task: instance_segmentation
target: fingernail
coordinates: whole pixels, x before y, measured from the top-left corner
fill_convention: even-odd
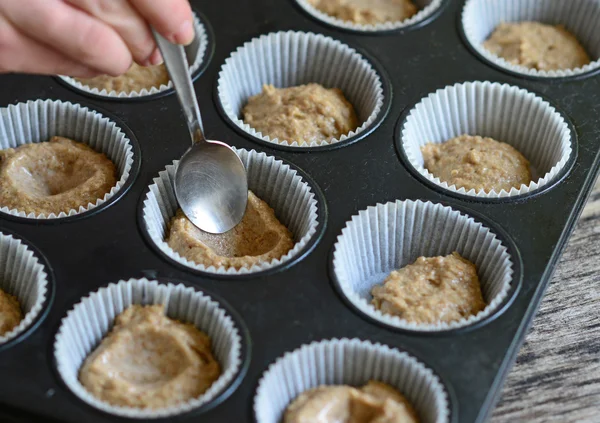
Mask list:
[[[172,37],[176,43],[186,45],[190,44],[194,38],[194,29],[191,21],[184,21],[177,32]]]
[[[163,59],[159,49],[157,47],[152,54],[149,59],[150,64],[155,66],[163,63]]]

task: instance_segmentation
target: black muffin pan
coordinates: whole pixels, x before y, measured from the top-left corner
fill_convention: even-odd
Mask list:
[[[365,34],[341,30],[316,21],[291,0],[256,0],[251,2],[223,1],[192,1],[211,27],[215,54],[206,53],[208,62],[195,82],[207,137],[273,155],[301,169],[327,206],[321,209],[319,234],[299,259],[265,273],[240,278],[216,276],[183,268],[158,253],[150,244],[139,220],[141,205],[151,179],[188,149],[189,135],[176,97],[171,94],[129,101],[86,96],[51,77],[8,75],[0,77],[0,106],[37,99],[58,99],[88,106],[115,120],[138,146],[139,167],[124,191],[108,204],[76,218],[41,222],[0,215],[1,229],[27,241],[47,266],[52,293],[35,325],[10,343],[0,346],[0,421],[81,422],[103,422],[127,420],[103,413],[78,399],[62,382],[53,359],[53,342],[61,320],[80,298],[112,282],[137,277],[179,281],[216,295],[236,310],[248,330],[249,342],[244,349],[250,364],[240,383],[218,397],[221,402],[166,420],[183,422],[238,423],[255,421],[252,406],[258,381],[268,365],[285,353],[314,340],[348,337],[380,342],[408,352],[434,370],[448,390],[452,422],[483,422],[489,417],[562,252],[595,181],[600,166],[600,76],[592,74],[566,79],[535,79],[504,72],[476,57],[462,39],[459,17],[464,1],[447,0],[440,11],[423,23],[405,29],[379,34]],[[340,297],[330,272],[332,247],[346,222],[361,209],[398,199],[420,199],[445,204],[474,217],[492,229],[510,249],[515,267],[515,278],[507,300],[493,316],[468,328],[441,333],[416,333],[390,329],[358,313]],[[483,201],[450,193],[426,182],[411,171],[397,146],[398,129],[409,111],[423,96],[457,82],[479,80],[504,82],[527,89],[547,99],[570,122],[574,144],[572,159],[556,182],[531,195],[497,201]],[[281,30],[300,30],[326,34],[345,43],[373,59],[385,83],[390,108],[376,128],[359,139],[331,149],[292,150],[256,141],[233,128],[219,111],[215,93],[217,75],[226,58],[240,45],[259,35]]]

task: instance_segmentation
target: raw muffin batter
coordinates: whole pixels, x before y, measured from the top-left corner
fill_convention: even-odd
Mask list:
[[[262,93],[250,98],[243,110],[243,120],[258,132],[273,139],[290,142],[297,141],[299,144],[334,140],[358,128],[358,121],[353,106],[347,101],[340,89],[327,89],[317,84],[312,83],[295,87],[278,89],[271,85],[264,85]]]
[[[211,343],[209,337],[193,325],[170,319],[164,315],[164,306],[160,305],[147,306],[133,305],[117,316],[113,329],[102,341],[98,348],[88,356],[80,370],[79,378],[84,387],[95,397],[112,405],[154,409],[167,407],[196,398],[205,392],[220,375],[220,367],[211,352]]]
[[[52,213],[56,214],[92,204],[106,195],[116,184],[116,167],[104,154],[98,153],[85,144],[61,137],[52,137],[49,142],[26,144],[14,149],[0,150],[0,207],[6,207],[29,213],[50,215]]]
[[[370,25],[388,22],[397,22],[402,21],[411,17],[417,13],[417,8],[411,0],[308,0],[315,8],[326,14],[341,20],[363,25]]]
[[[247,209],[241,222],[231,230],[223,234],[212,234],[201,230],[192,224],[180,209],[171,221],[170,230],[167,242],[171,248],[182,256],[198,264],[202,264],[207,267],[211,266],[220,267],[249,268],[256,264],[280,258],[288,252],[294,245],[293,236],[287,228],[279,222],[271,208],[249,190]]]
[[[20,305],[16,297],[0,289],[0,336],[2,336],[6,333],[12,330],[20,323],[23,318],[23,316]]]
[[[498,25],[484,45],[487,50],[513,64],[544,71],[575,69],[590,63],[590,59],[586,51],[575,37],[561,25],[548,25],[537,22],[520,22],[518,23],[502,23]]]
[[[531,175],[527,159],[511,145],[488,138],[477,136],[463,135],[440,144],[431,143],[421,147],[425,168],[436,177],[450,186],[455,185],[457,189],[463,187],[467,192],[473,188],[476,192],[482,191],[489,192],[493,190],[498,194],[502,189],[509,193],[512,187],[519,189],[522,184],[528,185],[531,181]]]
[[[402,394],[390,386],[381,382],[369,381],[365,386],[358,388],[343,385],[335,386],[321,386],[304,392],[289,405],[285,413],[284,423],[415,423],[419,421],[415,411]]]
[[[449,256],[428,258],[420,257],[412,264],[391,272],[382,285],[377,285],[372,288],[371,293],[373,297],[372,304],[383,313],[394,315],[410,322],[428,324],[457,321],[478,313],[484,309],[486,305],[483,299],[480,284],[475,265],[454,252]]]
[[[126,73],[117,77],[103,75],[88,79],[74,78],[81,83],[92,88],[96,88],[101,92],[104,88],[109,94],[111,91],[120,92],[139,92],[144,88],[148,90],[154,87],[158,88],[162,85],[167,85],[170,81],[167,69],[164,64],[146,67],[140,66],[134,63]]]

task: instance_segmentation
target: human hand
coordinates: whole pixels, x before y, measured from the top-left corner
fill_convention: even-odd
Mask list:
[[[117,76],[126,72],[134,61],[144,66],[160,64],[162,60],[150,30],[150,25],[173,43],[189,44],[194,38],[193,17],[188,0],[0,0],[0,72],[16,72],[46,74],[59,74],[87,78],[102,74]]]

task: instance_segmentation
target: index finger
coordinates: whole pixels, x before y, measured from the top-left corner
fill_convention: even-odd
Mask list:
[[[164,37],[173,43],[186,45],[191,43],[194,38],[193,16],[190,4],[187,0],[163,0],[159,2],[155,0],[130,0],[131,3],[148,22],[153,27]]]

